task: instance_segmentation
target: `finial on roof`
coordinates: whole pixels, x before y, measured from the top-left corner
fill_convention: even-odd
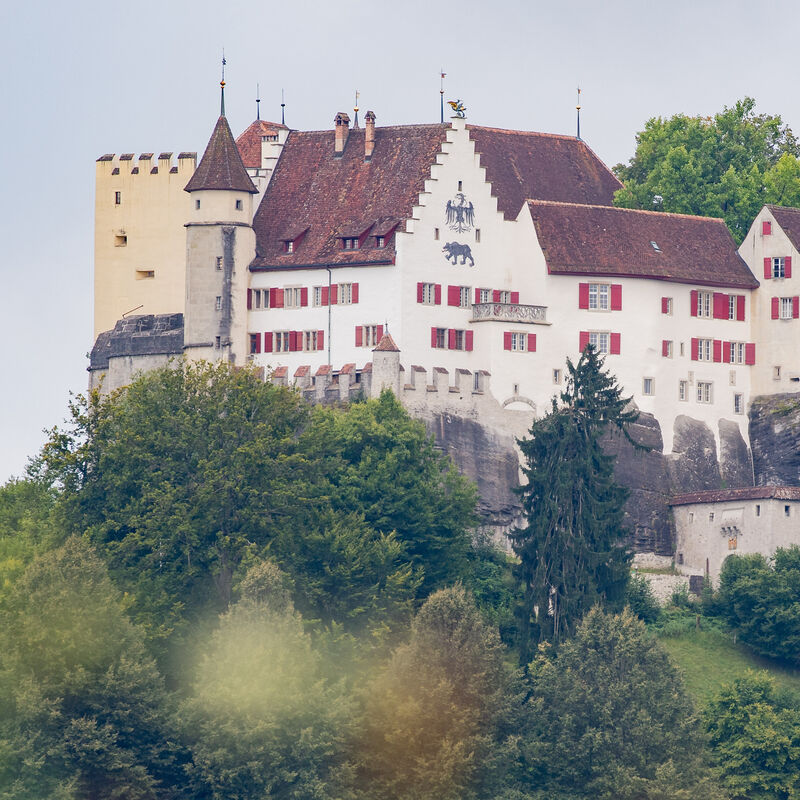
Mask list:
[[[284,94],[284,90],[282,87],[281,92],[281,124],[285,126],[285,109]]]
[[[223,47],[222,62],[222,71],[220,84],[221,90],[221,97],[220,116],[225,116],[224,92],[225,84],[225,69],[226,61]]]
[[[450,105],[453,110],[454,114],[453,118],[464,119],[466,114],[466,108],[460,99],[453,101],[448,101],[448,105]]]
[[[257,96],[256,100],[257,108],[257,120],[260,120],[260,88],[258,82],[257,84]]]
[[[360,94],[357,89],[355,92],[354,117],[354,123],[353,128],[356,129],[359,127],[358,119],[359,103],[359,98]]]
[[[577,112],[577,139],[581,140],[580,127],[580,121],[581,99],[581,90],[579,85],[577,88],[577,93],[578,99],[576,108]]]
[[[447,74],[440,70],[440,111],[441,123],[444,123],[444,99],[443,101],[444,93],[443,82]]]

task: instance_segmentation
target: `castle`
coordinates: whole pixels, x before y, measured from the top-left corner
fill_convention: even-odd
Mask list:
[[[95,342],[90,361],[90,385],[113,389],[128,382],[135,371],[164,363],[176,355],[264,366],[273,377],[323,401],[390,386],[448,447],[443,420],[467,419],[500,448],[503,477],[513,470],[514,436],[523,435],[534,415],[544,413],[563,382],[566,357],[576,360],[587,343],[593,344],[641,412],[661,465],[631,469],[632,489],[649,482],[630,517],[644,548],[667,550],[672,547],[664,501],[645,498],[661,480],[663,494],[754,485],[747,412],[752,397],[799,391],[800,280],[791,270],[800,242],[800,210],[764,206],[738,250],[723,220],[612,207],[619,181],[580,138],[473,126],[458,116],[443,124],[378,127],[375,114],[368,110],[362,127],[341,111],[328,131],[296,131],[258,119],[235,141],[223,109],[199,164],[194,153],[103,156],[96,163]],[[460,456],[461,466],[484,482],[502,482],[479,456]],[[695,451],[710,457],[711,473],[696,466]],[[495,527],[511,524],[514,511],[501,511]]]

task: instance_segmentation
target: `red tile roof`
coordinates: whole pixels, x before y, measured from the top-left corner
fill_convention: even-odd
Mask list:
[[[287,126],[279,123],[275,123],[262,120],[255,120],[235,141],[245,166],[249,168],[262,168],[262,137],[267,136],[273,137],[278,135],[279,130],[288,130]]]
[[[498,199],[498,207],[507,219],[515,219],[526,200],[531,198],[544,200],[585,204],[612,205],[614,193],[623,186],[613,174],[582,140],[567,136],[479,127],[468,125],[469,134],[480,157],[480,165],[486,168],[487,180],[492,183],[493,193]]]
[[[784,486],[767,486],[763,487],[749,487],[734,489],[701,491],[673,496],[670,501],[671,506],[718,502],[727,502],[740,500],[763,499],[792,500],[800,500],[800,487]]]
[[[800,209],[791,207],[786,207],[771,205],[766,206],[771,212],[782,229],[796,249],[800,250]]]
[[[591,205],[556,203],[528,200],[528,206],[550,274],[635,277],[701,285],[748,289],[758,287],[758,282],[737,252],[735,242],[723,221],[719,219]]]
[[[365,161],[365,133],[363,129],[351,130],[342,157],[334,157],[334,131],[290,132],[272,178],[254,219],[258,253],[250,269],[290,268],[308,266],[380,264],[392,263],[395,255],[395,236],[387,237],[384,248],[377,248],[373,230],[386,231],[386,219],[401,220],[409,218],[437,154],[446,138],[447,124],[375,127],[375,149],[370,161]],[[357,250],[342,250],[341,230],[368,232]],[[307,227],[308,231],[290,254],[285,252],[285,233]]]
[[[373,350],[373,352],[400,352],[400,351],[390,334],[386,331],[383,335],[379,343]]]
[[[201,160],[185,189],[188,192],[200,190],[233,190],[258,193],[245,168],[229,127],[227,120],[224,116],[220,116]]]

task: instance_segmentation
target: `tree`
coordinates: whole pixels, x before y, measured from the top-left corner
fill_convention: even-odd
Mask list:
[[[211,797],[238,800],[277,798],[298,800],[340,798],[339,773],[344,767],[346,749],[353,723],[353,708],[342,683],[330,684],[320,676],[321,662],[289,598],[290,580],[268,562],[254,566],[242,583],[242,598],[221,617],[217,628],[200,647],[195,685],[181,712],[187,737],[191,740],[196,768],[211,788]]]
[[[615,196],[615,204],[624,207],[722,217],[739,244],[762,205],[768,202],[782,203],[798,197],[800,187],[792,173],[797,171],[798,143],[789,127],[783,124],[781,117],[755,113],[755,100],[746,97],[712,117],[693,117],[677,114],[669,118],[651,118],[636,138],[636,152],[628,164],[615,166],[614,171],[625,186]]]
[[[525,590],[520,615],[520,648],[523,661],[528,660],[535,640],[560,641],[571,633],[583,615],[597,602],[621,608],[628,578],[630,555],[621,543],[624,537],[623,508],[628,491],[615,483],[613,475],[614,457],[604,453],[600,439],[610,427],[629,437],[626,427],[638,417],[638,411],[625,409],[629,401],[608,371],[604,371],[595,349],[589,344],[575,366],[568,360],[565,390],[544,417],[534,421],[528,438],[518,442],[526,462],[523,471],[527,482],[519,489],[528,525],[511,532],[512,547],[520,560],[518,575]]]
[[[764,656],[786,660],[800,665],[800,547],[794,545],[788,548],[778,548],[770,562],[760,554],[728,556],[720,572],[719,591],[715,599],[715,608],[737,632],[742,641]]]
[[[359,796],[373,800],[465,800],[496,797],[516,756],[516,726],[511,723],[514,700],[513,675],[505,664],[505,650],[495,629],[487,625],[464,588],[456,587],[435,592],[422,607],[414,620],[410,642],[397,648],[385,671],[370,684],[366,693],[362,738],[357,749]]]
[[[145,649],[141,633],[128,620],[101,560],[77,537],[72,537],[61,547],[37,557],[14,586],[0,615],[0,786],[4,787],[3,798],[71,797],[98,800],[124,797],[134,799],[194,797],[184,769],[189,754],[178,744],[169,715],[170,703],[160,673]]]
[[[626,609],[621,615],[606,614],[597,606],[586,615],[572,639],[562,643],[554,655],[546,644],[530,666],[531,690],[523,750],[529,785],[538,789],[536,796],[553,800],[642,800],[646,798],[704,800],[718,796],[703,765],[703,741],[700,727],[677,671],[645,626]]]
[[[722,688],[706,708],[704,716],[712,747],[713,757],[724,785],[733,800],[778,800],[800,796],[800,711],[797,706],[797,699],[787,702],[788,698],[779,696],[772,679],[767,674],[748,671],[744,676]]]

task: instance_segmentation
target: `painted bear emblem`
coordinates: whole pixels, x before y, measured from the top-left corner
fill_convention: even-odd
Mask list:
[[[470,262],[470,266],[474,266],[474,260],[471,253],[470,245],[453,242],[444,244],[443,251],[447,259],[453,264],[457,264],[459,256],[461,259],[461,264],[465,264],[468,258]]]

